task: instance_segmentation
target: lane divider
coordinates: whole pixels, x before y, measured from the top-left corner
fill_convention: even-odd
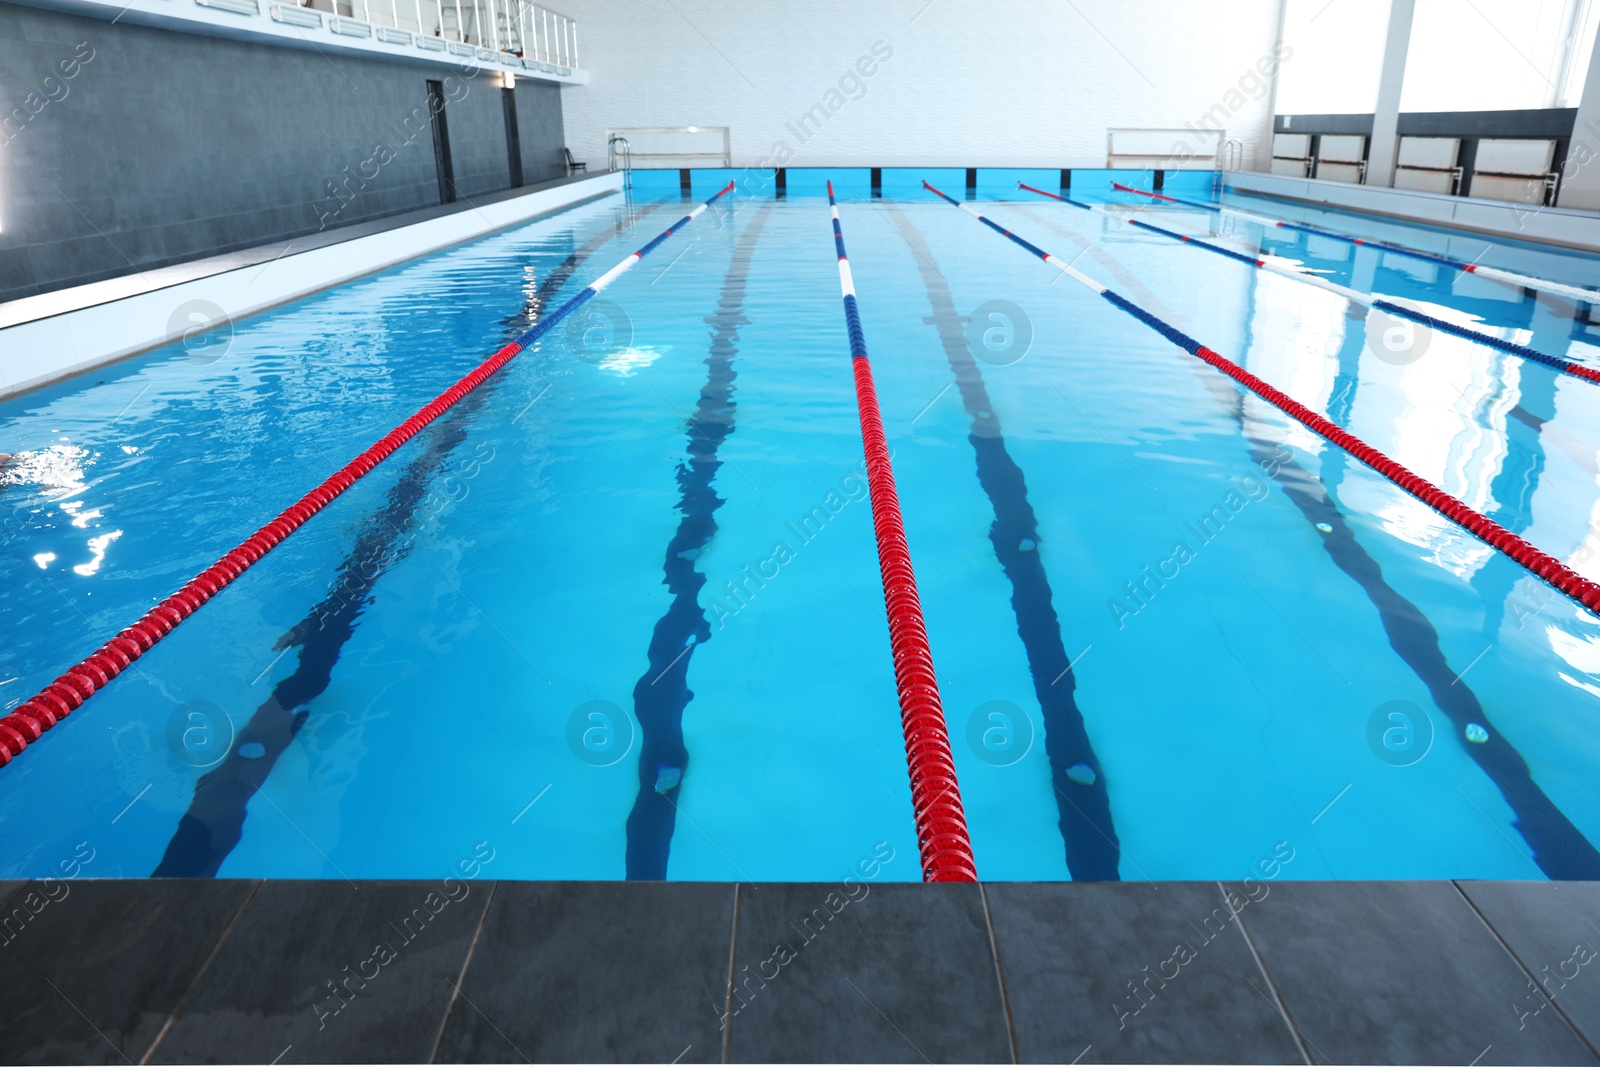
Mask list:
[[[1120,881],[1120,843],[1110,803],[1106,769],[1097,755],[1078,701],[1076,667],[1065,646],[1065,633],[1076,621],[1059,616],[1039,545],[1042,539],[1039,520],[1030,502],[1026,475],[1012,454],[956,306],[955,297],[933,251],[908,214],[891,202],[881,209],[903,238],[921,277],[932,317],[924,320],[934,326],[969,422],[968,440],[972,447],[979,486],[991,504],[993,517],[988,536],[1011,591],[1010,602],[1044,725],[1043,742],[1070,879],[1077,881]]]
[[[936,678],[891,465],[832,182],[827,186],[868,477],[868,481],[910,777],[917,833],[925,882],[978,880]]]
[[[39,738],[127,668],[214,596],[372,469],[584,303],[588,301],[735,186],[730,183],[497,352],[197,576],[9,714],[0,719],[0,768],[8,764]]]
[[[1600,617],[1600,586],[1408,469],[1237,364],[977,212],[971,206],[952,198],[924,181],[924,187],[1037,256],[1157,332],[1172,343],[1213,366],[1323,438],[1330,441],[1413,496],[1526,568],[1530,572]]]
[[[1600,871],[1600,853],[1556,806],[1533,779],[1526,761],[1492,724],[1471,684],[1458,676],[1441,649],[1439,634],[1420,608],[1390,585],[1379,565],[1356,538],[1344,510],[1333,502],[1313,469],[1290,458],[1271,474],[1305,519],[1331,532],[1321,541],[1335,566],[1354,581],[1380,615],[1392,649],[1436,698],[1439,707],[1460,732],[1476,722],[1490,731],[1486,743],[1467,745],[1468,754],[1497,787],[1514,814],[1513,823],[1524,838],[1539,869],[1552,879],[1595,878]],[[1242,391],[1229,406],[1254,460],[1268,467],[1275,446],[1250,430]],[[1228,385],[1210,380],[1204,383],[1226,391]],[[1196,374],[1205,375],[1205,369],[1195,366]]]
[[[1600,291],[1553,281],[1489,266],[1470,263],[1385,242],[1347,235],[1304,224],[1272,219],[1242,210],[1173,197],[1113,182],[1114,189],[1146,197],[1246,219],[1264,225],[1304,232],[1359,246],[1374,248],[1445,266],[1516,286],[1521,286],[1594,304],[1600,304]]]
[[[1383,298],[1362,292],[1292,268],[1217,245],[1195,236],[1172,231],[1135,218],[1125,218],[1126,222],[1138,228],[1171,238],[1266,271],[1314,286],[1359,304],[1403,317],[1437,330],[1497,349],[1595,384],[1600,384],[1600,370],[1539,351],[1527,346],[1449,322]],[[1090,206],[1019,182],[1020,187],[1077,207],[1093,210]],[[1120,218],[1120,213],[1107,212]]]
[[[437,499],[450,457],[467,442],[474,418],[508,383],[493,377],[448,412],[411,449],[382,504],[353,526],[356,531],[323,594],[273,647],[288,656],[294,668],[279,676],[235,733],[235,744],[195,782],[191,799],[173,829],[158,863],[150,873],[153,878],[214,878],[240,842],[257,793],[309,718],[300,712],[328,690],[379,593],[379,583],[416,548],[429,517],[426,502]],[[556,298],[595,252],[626,232],[642,233],[638,219],[627,218],[592,235],[551,268],[502,323],[505,340],[518,336],[539,319],[539,309],[556,307]],[[311,707],[312,714],[332,709]],[[261,749],[246,748],[252,741]]]

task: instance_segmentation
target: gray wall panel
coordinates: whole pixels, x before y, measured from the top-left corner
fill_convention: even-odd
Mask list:
[[[459,197],[469,199],[474,196],[508,188],[510,184],[509,156],[506,141],[500,85],[487,74],[470,77],[453,74],[445,79],[446,107],[455,180]]]
[[[561,153],[564,142],[564,136],[560,88],[554,84],[519,81],[516,87],[518,126],[525,182],[532,183],[561,177],[566,174]],[[591,171],[603,170],[604,160],[590,162]]]
[[[428,207],[439,202],[425,81],[444,80],[457,188],[466,198],[509,188],[509,168],[499,86],[487,72],[468,77],[445,68],[270,46],[116,23],[0,2],[0,301]],[[560,175],[561,101],[557,86],[523,82],[517,88],[526,183]]]

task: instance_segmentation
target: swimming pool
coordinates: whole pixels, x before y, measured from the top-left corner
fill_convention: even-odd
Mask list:
[[[476,862],[498,878],[832,879],[869,861],[883,880],[920,877],[826,202],[819,176],[790,173],[787,199],[741,196],[714,208],[338,499],[0,775],[0,877],[58,874],[70,862],[88,876],[426,877]],[[852,264],[981,878],[1598,878],[1600,621],[1388,482],[916,186],[924,172],[884,173],[881,198],[855,173],[837,173]],[[6,531],[7,639],[0,657],[0,701],[26,698],[682,212],[675,188],[638,181],[632,203],[614,197],[377,274],[204,336],[0,403]],[[1463,339],[1426,331],[1398,358],[1337,297],[1045,199],[1020,200],[1004,174],[977,187],[989,214],[1263,377],[1586,575],[1596,578],[1596,387]],[[1270,255],[1591,366],[1600,334],[1572,304],[1390,255],[1184,208],[1136,206],[1164,225]],[[1275,203],[1285,216],[1581,284],[1600,283],[1592,258]],[[1108,185],[1074,181],[1074,197],[1124,202]],[[728,177],[696,172],[697,199]]]

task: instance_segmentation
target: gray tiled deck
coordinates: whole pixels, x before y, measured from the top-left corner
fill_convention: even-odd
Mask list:
[[[260,1062],[659,1061],[1600,1063],[1600,885],[1587,883],[1207,883],[926,885],[874,883],[772,884],[81,880],[49,885],[0,882],[0,979],[8,1004],[0,1019],[0,1062]]]

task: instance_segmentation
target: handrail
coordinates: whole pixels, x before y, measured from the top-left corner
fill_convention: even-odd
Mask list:
[[[691,164],[696,166],[731,167],[731,128],[724,126],[702,126],[692,125],[677,127],[616,127],[607,129],[608,138],[621,137],[629,141],[629,160],[649,169],[652,161],[661,161],[657,165],[668,168],[692,165],[681,161],[693,160],[706,162]],[[643,149],[630,143],[633,139],[682,134],[720,136],[721,145],[714,151],[651,151],[647,140]]]
[[[1239,169],[1243,155],[1243,142],[1236,138],[1228,138],[1223,140],[1219,146],[1215,162],[1213,186],[1213,195],[1220,194],[1222,187],[1222,175],[1224,171]]]
[[[1218,170],[1237,170],[1242,162],[1243,156],[1243,142],[1237,138],[1228,138],[1223,141],[1219,149]]]
[[[1107,128],[1107,167],[1111,169],[1214,169],[1225,139],[1225,130],[1204,128]],[[1212,162],[1209,168],[1203,162],[1208,159]]]
[[[488,62],[564,78],[572,77],[578,63],[577,20],[526,0],[192,0],[196,7],[161,5],[160,21],[181,29],[192,27],[200,32],[220,19],[248,18],[274,25],[274,31],[287,27],[303,38],[305,30],[323,30],[335,37],[418,50],[442,60],[460,56],[469,62]],[[76,0],[89,8],[128,7],[116,0]]]
[[[614,172],[618,170],[617,161],[620,157],[622,164],[621,168],[624,178],[623,184],[625,189],[631,188],[631,147],[627,138],[619,135],[613,135],[608,138],[608,170]]]
[[[410,0],[415,16],[410,25],[401,28],[512,54],[522,59],[562,67],[576,67],[577,41],[575,20],[536,3],[528,3],[523,0]],[[387,2],[398,20],[398,7],[405,0],[361,0],[364,12],[371,4]]]

